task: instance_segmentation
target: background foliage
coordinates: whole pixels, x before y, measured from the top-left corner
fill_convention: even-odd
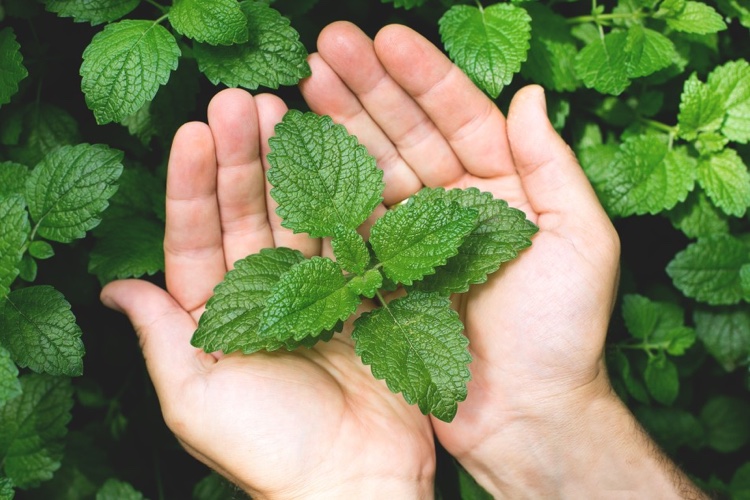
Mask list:
[[[448,0],[412,0],[337,2],[333,0],[173,0],[0,0],[0,498],[149,498],[227,498],[242,496],[185,454],[165,428],[130,327],[124,319],[98,305],[99,285],[120,277],[143,276],[161,282],[165,160],[172,134],[184,120],[203,119],[208,99],[222,86],[276,89],[295,108],[306,109],[293,84],[310,73],[304,59],[322,26],[336,19],[353,20],[372,35],[387,22],[407,23],[441,46],[505,110],[515,89],[529,82],[546,87],[551,120],[574,149],[620,233],[623,244],[621,295],[609,333],[607,359],[615,388],[662,447],[701,484],[721,495],[750,499],[750,306],[750,175],[748,171],[750,127],[749,5],[741,0],[547,0],[474,3]],[[443,498],[482,496],[480,490],[441,453],[438,479]]]

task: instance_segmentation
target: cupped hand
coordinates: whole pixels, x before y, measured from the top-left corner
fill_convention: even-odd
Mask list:
[[[350,23],[335,23],[324,30],[318,40],[318,53],[311,56],[312,77],[301,84],[303,94],[313,111],[331,115],[366,145],[386,174],[385,204],[396,204],[424,186],[465,187],[474,186],[524,211],[540,227],[531,247],[492,276],[486,284],[475,286],[456,304],[466,327],[473,359],[467,400],[459,404],[456,419],[448,424],[433,419],[434,430],[441,443],[483,483],[498,494],[505,480],[517,480],[518,491],[535,478],[526,473],[537,465],[548,465],[551,473],[557,464],[546,448],[558,440],[564,449],[577,434],[576,425],[601,401],[614,402],[603,364],[604,339],[615,297],[619,257],[619,239],[570,149],[554,130],[547,118],[543,90],[533,85],[520,90],[513,99],[507,119],[489,99],[431,43],[403,25],[386,27],[372,40]]]
[[[355,355],[347,331],[311,349],[242,355],[207,354],[189,344],[211,292],[237,260],[266,247],[284,246],[298,249],[308,256],[328,251],[321,242],[282,228],[265,180],[267,140],[287,109],[283,103],[271,95],[253,96],[237,89],[220,92],[209,105],[208,123],[187,123],[176,133],[169,161],[167,188],[165,255],[167,291],[140,280],[115,281],[102,290],[103,303],[128,315],[138,336],[167,424],[189,452],[258,498],[363,498],[390,494],[393,498],[430,497],[435,467],[435,454],[430,420],[372,376]]]

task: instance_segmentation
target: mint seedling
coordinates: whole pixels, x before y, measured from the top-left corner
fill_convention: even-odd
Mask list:
[[[192,339],[192,345],[211,351],[252,353],[261,350],[294,349],[330,339],[355,312],[363,299],[377,297],[381,305],[354,320],[355,351],[378,379],[384,379],[392,392],[401,392],[408,403],[417,404],[422,412],[450,422],[455,416],[458,402],[465,400],[471,358],[458,314],[451,308],[450,294],[468,291],[469,285],[486,282],[487,276],[531,244],[530,237],[538,230],[520,211],[476,189],[451,190],[424,188],[405,203],[387,211],[372,227],[367,243],[356,230],[381,202],[385,183],[374,159],[345,129],[326,116],[290,111],[276,127],[276,135],[270,139],[268,178],[283,226],[316,237],[330,237],[336,261],[325,257],[304,258],[300,252],[286,248],[269,248],[240,260],[215,289]],[[381,291],[387,285],[404,285],[407,295],[387,302]]]

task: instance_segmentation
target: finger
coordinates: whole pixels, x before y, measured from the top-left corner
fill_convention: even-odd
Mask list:
[[[192,122],[182,126],[175,135],[169,159],[167,181],[165,238],[164,243],[166,284],[170,293],[185,310],[193,312],[202,306],[210,296],[215,285],[221,281],[226,271],[226,267],[222,244],[220,217],[216,193],[216,164],[214,143],[211,131],[205,123]]]
[[[271,185],[266,181],[266,204],[268,212],[268,217],[275,246],[281,246],[299,250],[308,257],[320,254],[320,240],[311,238],[305,233],[295,233],[291,230],[282,226],[282,220],[275,211],[278,205],[270,194]],[[286,106],[280,98],[270,94],[262,94],[255,97],[258,112],[260,139],[261,146],[260,150],[264,171],[271,167],[266,159],[270,149],[268,139],[274,135],[274,128],[282,119],[287,110]]]
[[[266,193],[264,170],[260,155],[260,136],[257,111],[254,99],[249,93],[238,89],[227,89],[217,94],[208,105],[208,122],[212,133],[216,151],[217,171],[217,194],[226,268],[231,269],[236,261],[263,248],[273,247],[273,238],[268,219],[265,198]]]
[[[389,74],[419,105],[446,139],[466,170],[473,175],[485,178],[515,174],[507,138],[504,118],[496,106],[470,81],[468,77],[437,49],[433,44],[411,29],[401,25],[390,25],[379,31],[374,42],[375,52]]]
[[[438,186],[453,183],[465,173],[463,166],[443,136],[420,106],[389,74],[380,62],[371,39],[353,24],[345,22],[332,23],[322,31],[318,39],[318,49],[321,56],[352,92],[373,119],[396,147],[399,154],[425,185]]]
[[[601,222],[608,220],[588,180],[571,150],[553,128],[547,116],[544,93],[541,87],[534,85],[523,88],[515,95],[511,103],[508,118],[508,133],[515,163],[532,209],[540,218],[540,224],[544,223],[543,218],[549,215],[564,216],[554,218],[558,222],[572,217],[583,222],[587,215]]]
[[[376,160],[378,167],[383,171],[385,184],[384,203],[390,206],[407,198],[420,189],[424,185],[411,168],[404,160],[395,146],[363,107],[357,98],[319,54],[312,54],[308,59],[313,75],[300,83],[300,89],[307,103],[314,112],[331,116],[335,122],[343,124],[349,133],[356,136]]]
[[[190,339],[196,328],[196,322],[168,293],[153,284],[139,280],[124,280],[110,283],[101,291],[101,300],[108,307],[114,309],[127,315],[137,333],[148,370],[163,406],[168,406],[163,410],[167,413],[170,401],[181,394],[186,382],[194,375],[203,371],[215,363],[215,358],[191,346]]]

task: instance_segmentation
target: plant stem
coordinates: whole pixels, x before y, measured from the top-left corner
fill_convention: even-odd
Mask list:
[[[677,126],[671,126],[661,122],[654,120],[644,118],[640,118],[641,122],[650,127],[673,135],[677,133]]]
[[[607,21],[621,19],[637,19],[644,16],[640,11],[637,11],[632,13],[614,13],[594,15],[587,15],[568,18],[565,20],[569,24],[580,24],[590,22],[594,22],[601,25],[601,21]]]

